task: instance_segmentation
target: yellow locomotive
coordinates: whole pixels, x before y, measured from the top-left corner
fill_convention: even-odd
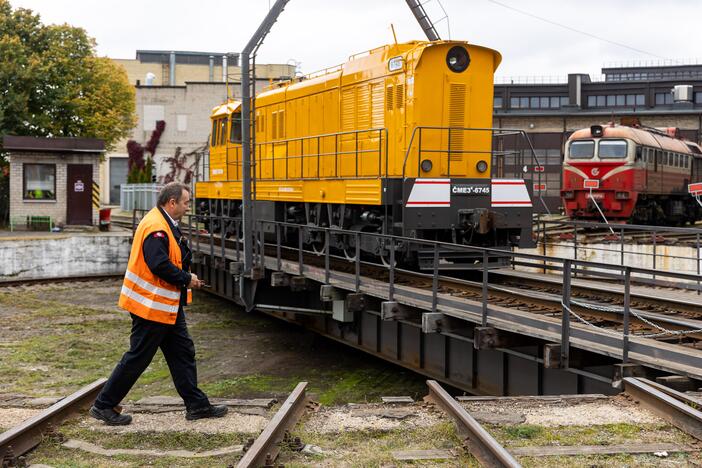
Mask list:
[[[252,142],[254,218],[303,224],[497,247],[513,245],[531,235],[531,199],[523,180],[492,180],[492,138],[493,74],[501,60],[498,51],[458,41],[411,42],[387,45],[350,57],[346,63],[305,77],[277,83],[257,95],[251,118],[255,119]],[[237,217],[241,215],[242,181],[241,114],[240,103],[231,101],[213,109],[209,157],[204,176],[195,184],[198,214]],[[384,245],[365,241],[362,251],[383,256]],[[335,247],[348,251],[354,239],[339,238]],[[321,240],[311,231],[304,243],[315,245]],[[412,256],[410,245],[403,254]]]

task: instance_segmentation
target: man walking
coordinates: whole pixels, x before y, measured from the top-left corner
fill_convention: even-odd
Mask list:
[[[187,186],[177,181],[164,186],[158,195],[158,206],[149,211],[139,224],[134,236],[129,260],[119,300],[119,306],[131,313],[132,325],[129,348],[115,368],[90,410],[90,415],[110,425],[126,425],[131,423],[132,416],[120,413],[120,403],[152,360],[159,347],[167,362],[174,384],[186,407],[186,418],[190,420],[213,417],[223,417],[227,412],[227,406],[212,406],[207,397],[197,386],[197,375],[194,345],[187,329],[183,307],[191,302],[191,289],[201,288],[204,284],[195,274],[189,273],[192,253],[177,224],[190,207],[190,194]]]

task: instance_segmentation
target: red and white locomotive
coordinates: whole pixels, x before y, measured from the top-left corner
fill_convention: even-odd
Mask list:
[[[599,209],[609,221],[645,224],[677,224],[695,221],[702,218],[702,211],[696,201],[688,192],[688,183],[702,181],[702,150],[698,144],[678,138],[677,128],[657,129],[609,124],[605,126],[597,125],[574,132],[565,144],[561,194],[566,214],[571,218],[594,220],[603,220]]]

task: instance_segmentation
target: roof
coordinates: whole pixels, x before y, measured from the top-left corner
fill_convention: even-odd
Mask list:
[[[83,138],[63,137],[51,138],[24,136],[4,135],[2,147],[6,151],[27,151],[50,152],[73,153],[87,153],[100,154],[105,152],[105,145],[103,140],[92,138]]]
[[[602,125],[604,138],[622,138],[629,139],[641,145],[660,148],[665,150],[683,153],[698,153],[699,147],[696,143],[667,136],[660,133],[654,133],[642,128],[638,128],[620,125]],[[576,130],[570,137],[569,140],[586,139],[592,138],[591,132],[590,128]],[[693,150],[698,147],[698,151]]]

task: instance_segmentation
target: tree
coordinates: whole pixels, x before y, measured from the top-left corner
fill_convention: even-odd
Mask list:
[[[29,10],[20,8],[13,10],[8,0],[0,0],[0,136],[4,134],[55,137],[89,137],[103,139],[109,152],[120,140],[127,137],[136,124],[134,88],[129,84],[125,70],[106,58],[97,57],[94,40],[83,29],[66,25],[42,25],[40,17]],[[7,179],[2,168],[8,164],[0,149],[0,221],[5,217],[7,209],[3,205],[3,194],[7,195]]]

